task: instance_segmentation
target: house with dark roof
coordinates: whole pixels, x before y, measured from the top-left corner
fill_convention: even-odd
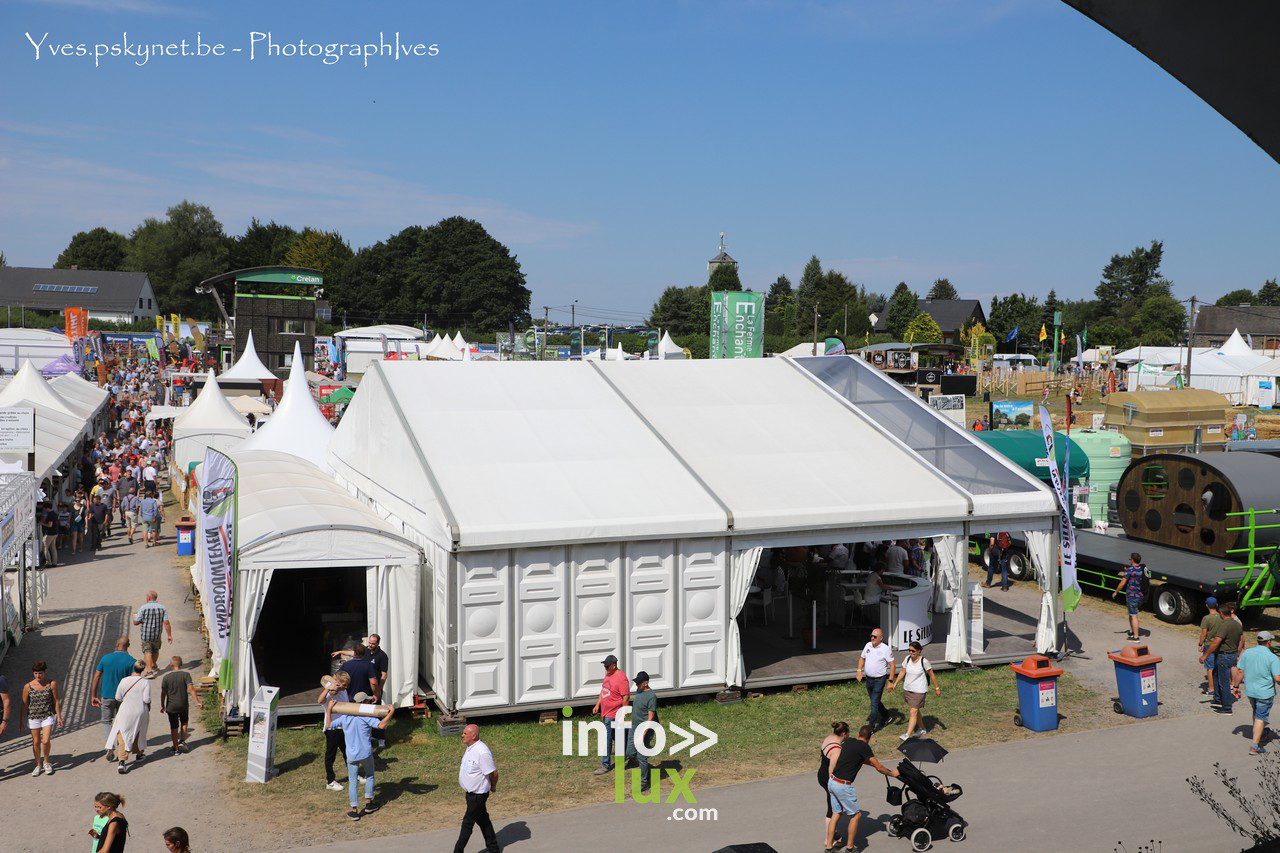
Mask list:
[[[973,299],[938,300],[919,299],[918,304],[919,311],[929,314],[939,326],[943,336],[943,343],[960,345],[963,328],[974,321],[986,324],[985,313],[979,300]],[[877,333],[887,333],[887,311],[877,318],[873,331]]]
[[[152,318],[161,312],[146,273],[67,269],[55,269],[20,267],[0,267],[0,304],[12,309],[25,308],[46,312],[59,312],[67,308],[83,308],[88,310],[90,319],[126,323]]]
[[[1280,339],[1280,306],[1245,305],[1233,306],[1221,306],[1207,305],[1199,308],[1197,312],[1192,347],[1216,347],[1225,343],[1238,328],[1242,336],[1251,336],[1254,347],[1260,349],[1268,348],[1268,340],[1273,348]]]

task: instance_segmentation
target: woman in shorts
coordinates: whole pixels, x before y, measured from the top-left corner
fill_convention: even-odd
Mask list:
[[[939,697],[941,690],[931,664],[922,654],[922,647],[919,642],[912,642],[895,681],[887,688],[891,691],[901,683],[904,691],[904,699],[909,709],[908,730],[899,738],[904,741],[913,736],[922,736],[928,733],[922,723],[922,711],[930,682]]]
[[[32,746],[36,764],[31,774],[35,778],[42,773],[52,775],[54,771],[50,758],[53,727],[63,725],[60,709],[60,701],[57,682],[49,679],[45,660],[35,661],[32,668],[33,678],[23,686],[22,700],[32,739]]]

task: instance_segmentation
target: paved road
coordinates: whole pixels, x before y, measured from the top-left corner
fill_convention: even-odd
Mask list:
[[[1246,771],[1258,760],[1247,756],[1247,742],[1231,728],[1246,726],[1248,716],[1242,709],[1231,719],[1201,716],[1146,720],[1116,728],[1056,736],[954,752],[936,770],[945,781],[960,783],[966,792],[953,806],[970,824],[968,841],[956,850],[1113,851],[1120,840],[1131,853],[1150,839],[1163,839],[1165,851],[1236,852],[1244,845],[1191,793],[1184,779],[1191,774],[1209,776],[1215,761],[1223,761],[1252,790],[1254,775]],[[492,802],[502,845],[515,853],[558,853],[605,848],[623,853],[651,853],[655,850],[712,851],[729,844],[764,842],[780,853],[821,850],[824,801],[813,776],[807,774],[697,792],[698,807],[718,810],[716,821],[679,822],[669,819],[672,807],[609,804],[547,814],[513,817],[503,814],[500,794]],[[857,786],[866,817],[860,835],[863,850],[908,851],[909,843],[885,835],[884,824],[897,810],[887,806],[882,778],[864,768]],[[376,841],[378,853],[413,853],[450,850],[457,834],[453,829]],[[317,853],[368,851],[369,841],[306,848]],[[897,740],[887,736],[872,743],[882,757],[893,752]],[[484,849],[477,832],[467,850]],[[935,845],[935,850],[949,850],[948,841]]]
[[[48,851],[87,848],[93,796],[103,790],[124,794],[131,833],[130,849],[164,849],[159,835],[170,826],[182,825],[200,839],[219,837],[223,844],[200,844],[200,849],[243,850],[240,825],[214,810],[220,775],[207,735],[196,726],[191,736],[192,752],[174,757],[168,751],[168,719],[159,711],[158,680],[154,683],[147,761],[123,777],[102,756],[107,733],[98,720],[98,710],[89,706],[89,684],[96,663],[122,633],[130,633],[134,656],[140,656],[140,639],[131,616],[152,588],[169,610],[175,642],[161,651],[165,663],[173,653],[192,661],[199,660],[203,648],[195,610],[180,572],[173,567],[172,507],[167,508],[166,537],[158,548],[144,549],[140,539],[132,546],[118,533],[92,561],[83,553],[47,572],[48,592],[42,611],[42,626],[6,656],[0,667],[16,693],[29,677],[32,661],[43,658],[63,691],[65,728],[55,731],[53,750],[54,775],[31,778],[32,753],[18,705],[14,707],[10,729],[0,739],[0,796],[6,804],[2,848],[6,851]]]

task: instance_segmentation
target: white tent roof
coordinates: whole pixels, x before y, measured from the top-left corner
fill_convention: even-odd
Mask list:
[[[1053,518],[1052,493],[886,379],[864,378],[858,394],[878,393],[877,400],[845,394],[830,380],[785,359],[679,360],[663,365],[589,361],[570,363],[513,362],[496,369],[381,362],[367,374],[332,441],[329,455],[338,474],[441,543],[467,549],[638,538],[774,533],[936,523],[957,525],[980,518]],[[882,421],[898,412],[907,424],[891,428]],[[925,460],[925,454],[945,458],[946,471]],[[851,358],[825,357],[809,361],[851,363]],[[917,452],[911,442],[935,442]],[[875,371],[867,364],[847,370]]]
[[[248,423],[230,404],[219,388],[217,379],[210,370],[207,381],[194,401],[173,422],[174,458],[184,472],[192,463],[202,461],[207,447],[227,450],[236,446],[253,431]]]
[[[219,377],[224,381],[244,381],[267,380],[278,378],[259,359],[254,344],[252,330],[248,334],[245,348],[238,360],[226,371]]]
[[[0,407],[29,407],[35,409],[35,471],[39,480],[49,477],[75,450],[81,439],[85,437],[90,417],[69,403],[53,390],[30,361],[25,361],[20,370],[0,392]],[[26,454],[0,454],[0,470],[26,470]]]
[[[66,373],[49,380],[50,386],[69,404],[75,407],[89,419],[95,417],[105,406],[109,398],[109,392],[73,373]]]
[[[1222,355],[1218,351],[1202,354],[1192,354],[1191,375],[1228,376],[1243,376],[1253,373],[1254,369],[1270,361],[1266,356],[1250,354],[1235,356]]]
[[[604,350],[604,360],[611,361],[624,361],[630,358],[629,354],[624,351],[620,341],[614,349]]]
[[[1255,355],[1252,349],[1241,335],[1238,329],[1233,329],[1233,332],[1229,339],[1218,349],[1220,353],[1227,356],[1251,356]]]
[[[433,339],[428,345],[423,355],[428,358],[453,361],[462,360],[463,356],[462,352],[447,335],[440,335]]]
[[[460,350],[468,348],[468,342],[462,337],[460,330],[452,337],[452,343]]]
[[[786,357],[808,357],[816,355],[821,356],[825,356],[825,343],[820,341],[816,345],[812,342],[805,342],[794,346],[779,354]]]
[[[379,341],[384,336],[390,340],[421,340],[423,336],[421,330],[404,325],[394,324],[377,325],[347,329],[335,333],[335,336],[348,340],[357,339],[370,339]]]
[[[669,359],[684,359],[684,350],[675,343],[671,337],[669,331],[664,332],[658,347],[659,358],[664,360]]]
[[[319,409],[306,380],[304,364],[299,344],[295,343],[294,355],[290,372],[281,400],[269,420],[241,445],[244,450],[270,450],[293,455],[306,460],[319,468],[328,468],[326,452],[334,431]]]
[[[186,407],[178,406],[158,405],[152,407],[148,412],[145,419],[149,422],[158,420],[173,419],[181,415],[186,411]]]
[[[257,416],[270,416],[273,411],[270,405],[259,398],[246,395],[239,395],[228,399],[231,406],[239,413],[246,416],[250,414]]]

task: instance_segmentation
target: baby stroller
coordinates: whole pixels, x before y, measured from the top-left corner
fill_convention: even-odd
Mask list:
[[[962,796],[963,791],[959,785],[944,785],[938,777],[926,775],[909,760],[903,759],[898,765],[900,788],[889,785],[887,796],[888,804],[900,806],[901,814],[890,819],[887,830],[891,837],[906,837],[910,839],[913,851],[924,851],[930,848],[934,839],[946,837],[955,842],[964,840],[967,826],[961,816],[951,809],[950,803]]]

